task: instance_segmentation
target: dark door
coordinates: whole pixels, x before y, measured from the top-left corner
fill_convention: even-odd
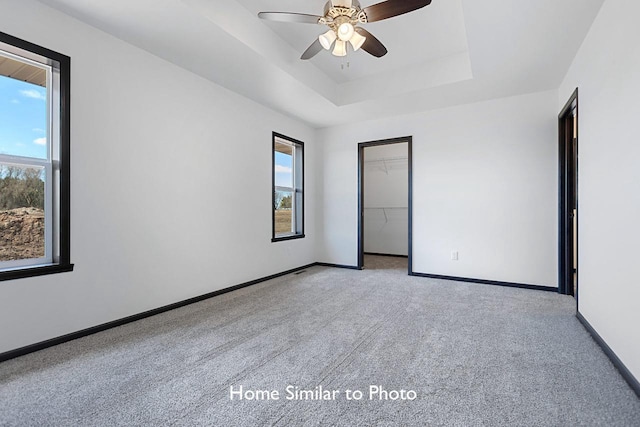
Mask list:
[[[559,212],[559,230],[560,234],[559,251],[560,260],[559,265],[559,292],[577,297],[578,275],[578,100],[576,91],[559,116],[559,148],[560,184],[559,199],[560,203]]]

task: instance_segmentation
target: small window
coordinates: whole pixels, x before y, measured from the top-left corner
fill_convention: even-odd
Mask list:
[[[70,58],[0,32],[0,280],[4,280],[71,270],[69,240],[69,81]]]
[[[304,166],[303,143],[273,132],[273,227],[272,242],[289,240],[304,237]]]

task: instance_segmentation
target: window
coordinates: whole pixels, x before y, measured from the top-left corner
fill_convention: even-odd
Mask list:
[[[0,32],[0,280],[5,280],[73,270],[70,260],[69,233],[69,214],[70,208],[69,191],[69,88],[70,58]]]
[[[273,242],[304,237],[304,166],[303,143],[273,132],[273,198],[272,202],[273,214]]]

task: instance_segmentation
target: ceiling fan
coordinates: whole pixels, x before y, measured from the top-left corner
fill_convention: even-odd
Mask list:
[[[417,10],[430,4],[432,0],[388,0],[362,9],[358,0],[329,0],[325,6],[323,16],[296,13],[278,12],[261,12],[257,15],[263,19],[280,22],[303,23],[327,25],[330,29],[319,37],[302,55],[300,59],[307,60],[318,54],[322,49],[329,50],[333,47],[332,53],[336,56],[346,56],[348,42],[356,52],[360,48],[376,57],[382,57],[388,52],[385,46],[375,37],[365,29],[357,25],[383,20]]]

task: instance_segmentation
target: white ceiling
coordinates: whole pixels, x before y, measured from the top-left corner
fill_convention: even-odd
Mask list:
[[[366,120],[557,88],[565,74],[604,0],[433,0],[431,5],[412,13],[364,26],[387,46],[389,53],[383,58],[375,58],[362,51],[352,52],[345,58],[337,58],[324,50],[310,61],[299,60],[300,54],[327,28],[318,25],[269,22],[257,18],[258,11],[285,11],[321,15],[326,0],[135,0],[39,0],[49,5],[240,94],[316,127],[322,127],[354,121]],[[379,1],[360,0],[363,8]]]

